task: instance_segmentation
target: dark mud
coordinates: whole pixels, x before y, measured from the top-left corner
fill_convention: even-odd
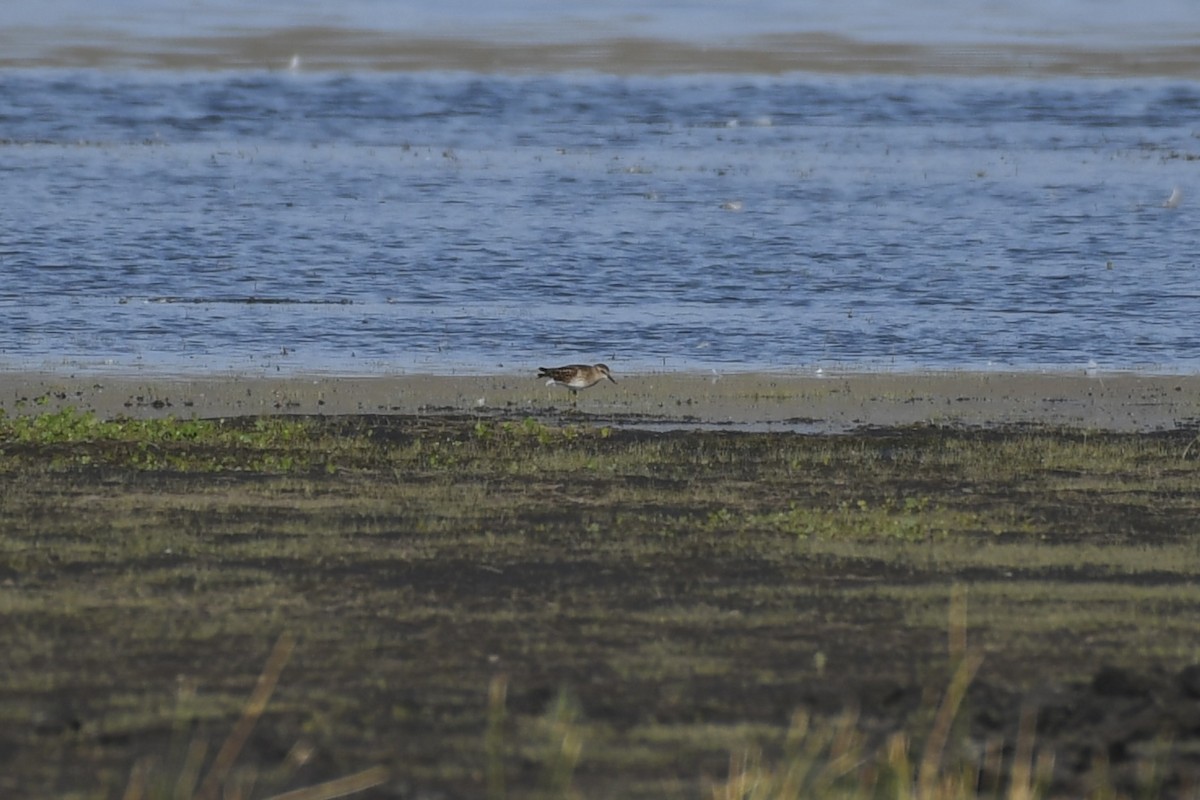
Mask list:
[[[784,758],[786,733],[798,709],[830,723],[850,711],[868,754],[902,731],[918,757],[956,663],[954,637],[983,662],[960,711],[947,761],[981,764],[981,787],[1006,784],[1023,714],[1032,714],[1035,752],[1052,755],[1050,794],[1081,797],[1108,788],[1148,796],[1193,796],[1200,777],[1200,595],[1196,590],[1198,469],[1187,453],[1195,431],[1134,435],[1039,429],[880,428],[845,436],[545,428],[535,424],[392,416],[316,419],[307,433],[357,444],[322,464],[288,471],[141,469],[126,466],[130,443],[2,444],[0,675],[0,790],[5,797],[120,796],[140,769],[172,786],[189,769],[189,749],[206,742],[205,765],[232,728],[276,637],[289,631],[298,647],[238,760],[256,798],[382,765],[389,779],[362,796],[444,798],[564,794],[561,773],[582,797],[707,797],[728,776],[731,756],[752,748],[767,762]],[[578,759],[564,766],[564,730],[582,742]],[[955,595],[964,598],[965,629],[953,625]]]

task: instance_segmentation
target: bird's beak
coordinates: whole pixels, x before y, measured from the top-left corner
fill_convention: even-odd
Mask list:
[[[615,384],[617,382],[614,377],[610,374],[606,374],[609,380]]]

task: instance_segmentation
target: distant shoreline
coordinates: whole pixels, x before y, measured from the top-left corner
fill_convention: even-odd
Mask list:
[[[71,30],[68,36],[57,30],[18,27],[0,31],[0,68],[53,68],[181,71],[370,72],[447,72],[533,74],[588,72],[633,76],[708,74],[782,75],[792,73],[977,77],[1160,77],[1196,79],[1200,62],[1200,46],[1181,38],[1178,42],[1117,44],[1065,41],[910,42],[862,40],[834,33],[803,31],[709,41],[691,41],[629,35],[607,36],[580,32],[578,40],[506,39],[426,35],[341,28],[296,26],[279,29],[132,37],[101,30]]]
[[[530,416],[572,423],[674,427],[727,426],[733,428],[833,433],[866,427],[932,424],[962,427],[986,427],[1029,424],[1116,431],[1146,431],[1195,426],[1200,420],[1200,375],[934,372],[926,373],[853,373],[822,375],[747,373],[717,376],[698,373],[617,374],[618,385],[605,384],[580,393],[573,411],[569,391],[545,385],[531,374],[468,376],[411,375],[370,377],[303,376],[216,376],[196,377],[69,375],[32,371],[0,371],[0,409],[11,415],[71,407],[103,416],[202,418],[280,414],[358,415],[395,414],[461,414],[513,418]]]

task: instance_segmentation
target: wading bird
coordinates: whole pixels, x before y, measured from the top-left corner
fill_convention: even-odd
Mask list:
[[[572,391],[572,403],[576,403],[578,390],[590,387],[606,378],[614,383],[617,383],[608,366],[601,363],[593,366],[577,364],[551,368],[539,367],[538,378],[548,378],[547,385],[557,384],[566,387]]]

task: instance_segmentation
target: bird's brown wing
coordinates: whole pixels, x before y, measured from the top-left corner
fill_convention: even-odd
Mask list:
[[[565,382],[575,375],[581,368],[579,365],[569,365],[564,367],[547,368],[543,367],[539,368],[538,377],[545,377],[556,381]]]

